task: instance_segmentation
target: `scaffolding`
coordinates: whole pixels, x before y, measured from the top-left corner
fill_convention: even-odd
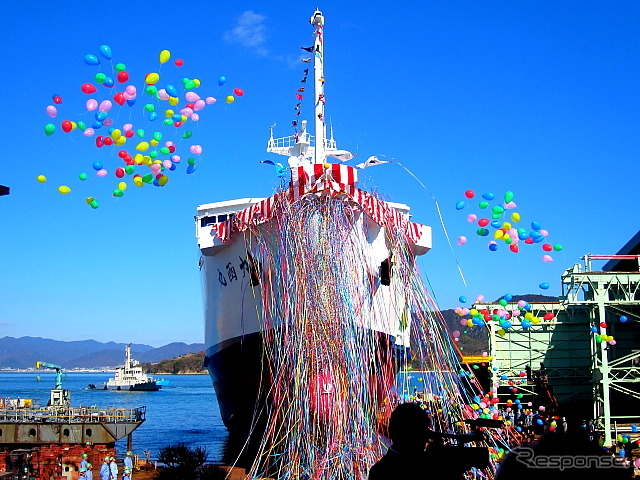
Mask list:
[[[553,403],[557,399],[560,411],[594,419],[598,429],[603,432],[605,445],[612,445],[618,432],[630,431],[629,423],[640,423],[640,255],[588,255],[583,257],[584,265],[577,264],[562,273],[562,294],[558,302],[530,302],[528,308],[534,321],[526,328],[513,319],[513,328],[504,329],[492,321],[488,322],[492,382],[495,387],[508,385],[536,400],[538,405]],[[607,265],[625,260],[618,265],[631,266],[636,271],[593,271],[593,261],[610,261]],[[541,398],[540,382],[532,379],[531,371],[539,365],[538,380],[541,370],[548,385],[547,398]],[[473,305],[477,310],[516,309],[516,304],[501,305],[487,303]],[[551,320],[543,320],[545,313],[554,314]]]

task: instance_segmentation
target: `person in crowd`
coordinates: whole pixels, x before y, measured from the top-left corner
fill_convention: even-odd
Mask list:
[[[110,459],[109,467],[110,473],[109,478],[112,480],[119,480],[118,478],[119,472],[115,457],[111,456]]]
[[[86,480],[93,480],[92,465],[91,463],[87,462],[86,467],[86,476],[85,474]]]
[[[79,479],[77,480],[85,480],[86,478],[86,468],[81,467],[79,470]]]
[[[132,452],[131,451],[127,451],[124,460],[124,467],[129,469],[129,479],[132,478],[133,466]]]
[[[82,459],[80,463],[80,468],[84,468],[86,472],[86,470],[88,461],[88,455],[85,453],[82,454]]]
[[[123,471],[122,480],[130,480],[131,478],[131,469],[127,467],[125,467]]]
[[[109,480],[110,478],[110,468],[109,463],[110,457],[106,456],[108,457],[104,457],[103,463],[101,466],[100,470],[100,474],[101,480]]]

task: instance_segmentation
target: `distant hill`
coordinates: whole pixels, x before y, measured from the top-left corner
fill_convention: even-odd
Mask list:
[[[128,344],[111,342],[104,343],[90,340],[66,342],[35,337],[1,337],[0,342],[0,367],[21,369],[34,367],[36,360],[59,365],[66,369],[77,368],[97,368],[118,366],[124,364],[125,346]],[[157,362],[190,353],[194,353],[204,350],[204,343],[188,344],[175,342],[158,348],[142,344],[131,344],[132,357],[141,362]]]
[[[204,351],[184,355],[168,360],[164,360],[154,364],[148,363],[141,364],[144,372],[152,374],[183,374],[206,373],[206,370],[203,366],[205,354]]]

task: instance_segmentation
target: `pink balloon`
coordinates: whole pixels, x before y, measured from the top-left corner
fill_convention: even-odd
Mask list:
[[[216,103],[217,100],[213,97],[206,97],[205,101],[207,105],[208,104],[211,105],[215,103]]]
[[[189,102],[195,102],[199,100],[201,100],[200,99],[199,95],[194,92],[188,91],[185,95],[186,100]]]
[[[162,100],[168,100],[169,96],[166,91],[165,89],[159,89],[157,93],[159,98]]]
[[[181,161],[181,157],[179,155],[175,155],[171,157],[171,161],[174,163],[179,163]]]
[[[164,160],[162,163],[163,166],[167,169],[171,168],[172,164],[171,160]]]
[[[517,204],[516,206],[515,202],[512,201],[503,205],[507,209],[513,209],[517,208]]]
[[[179,113],[184,116],[189,117],[194,113],[193,109],[189,108],[182,108]]]
[[[86,101],[86,106],[87,110],[92,111],[96,110],[96,109],[98,106],[98,104],[96,100],[94,99],[90,99]]]
[[[478,302],[479,303],[484,301],[485,299],[484,295],[478,295],[476,298],[476,302]]]
[[[195,102],[193,110],[195,111],[199,111],[203,109],[206,106],[205,101],[201,100],[199,100]]]
[[[195,113],[193,113],[190,118],[191,118],[192,121],[198,121],[199,119],[199,114]]]
[[[538,232],[544,237],[547,237],[549,234],[550,233],[546,230],[543,229]]]
[[[94,129],[92,128],[86,128],[83,133],[84,136],[89,137],[93,136],[95,133]]]
[[[136,87],[133,85],[129,85],[125,88],[125,92],[131,95],[136,95],[137,91]]]
[[[453,334],[454,337],[459,337],[460,335],[460,331],[454,331]]]
[[[170,141],[166,141],[165,144],[166,148],[167,147],[175,146],[174,142]]]
[[[468,315],[469,313],[469,309],[465,307],[465,308],[462,309],[461,312],[462,315]]]
[[[133,126],[132,124],[128,123],[129,124],[124,124],[122,128],[123,128],[123,132],[124,130],[125,132],[131,130]]]
[[[155,175],[156,175],[160,172],[161,166],[161,165],[157,163],[153,163],[150,167],[151,172]]]
[[[130,94],[126,92],[123,93],[123,98],[126,100],[132,100],[136,98],[136,95],[134,94]]]
[[[461,319],[460,322],[461,325],[463,326],[467,326],[467,320],[465,319]]]
[[[464,236],[459,236],[457,240],[457,244],[460,246],[464,245],[467,241],[467,238]]]
[[[107,175],[108,173],[106,169],[101,169],[96,172],[97,177],[98,176],[103,177]]]
[[[463,308],[458,306],[454,308],[454,312],[458,314],[461,310]]]
[[[55,106],[50,105],[46,107],[46,113],[51,117],[56,117],[57,115],[57,110]]]
[[[194,154],[198,154],[202,153],[202,147],[199,145],[192,145],[190,148],[190,152]]]
[[[477,218],[477,215],[475,214],[469,214],[467,217],[467,221],[471,223],[472,223],[476,222]]]
[[[104,100],[100,103],[99,108],[99,112],[105,113],[110,111],[112,107],[112,102],[108,100]]]
[[[108,127],[113,125],[113,119],[111,118],[105,118],[107,119],[103,120],[103,125]]]
[[[526,307],[524,306],[528,303],[527,302],[523,300],[519,300],[517,304],[520,307]]]
[[[553,258],[549,255],[544,254],[542,258],[544,262],[553,262]]]

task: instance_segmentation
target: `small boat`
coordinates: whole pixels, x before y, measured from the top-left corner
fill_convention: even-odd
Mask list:
[[[131,358],[131,346],[129,343],[125,350],[125,362],[124,366],[118,367],[115,372],[115,375],[102,385],[102,389],[107,390],[144,391],[158,391],[163,387],[153,377],[143,373],[138,361]],[[90,384],[88,388],[92,388]]]
[[[170,381],[163,378],[162,379],[158,379],[157,378],[156,383],[158,386],[165,387],[170,386]]]

